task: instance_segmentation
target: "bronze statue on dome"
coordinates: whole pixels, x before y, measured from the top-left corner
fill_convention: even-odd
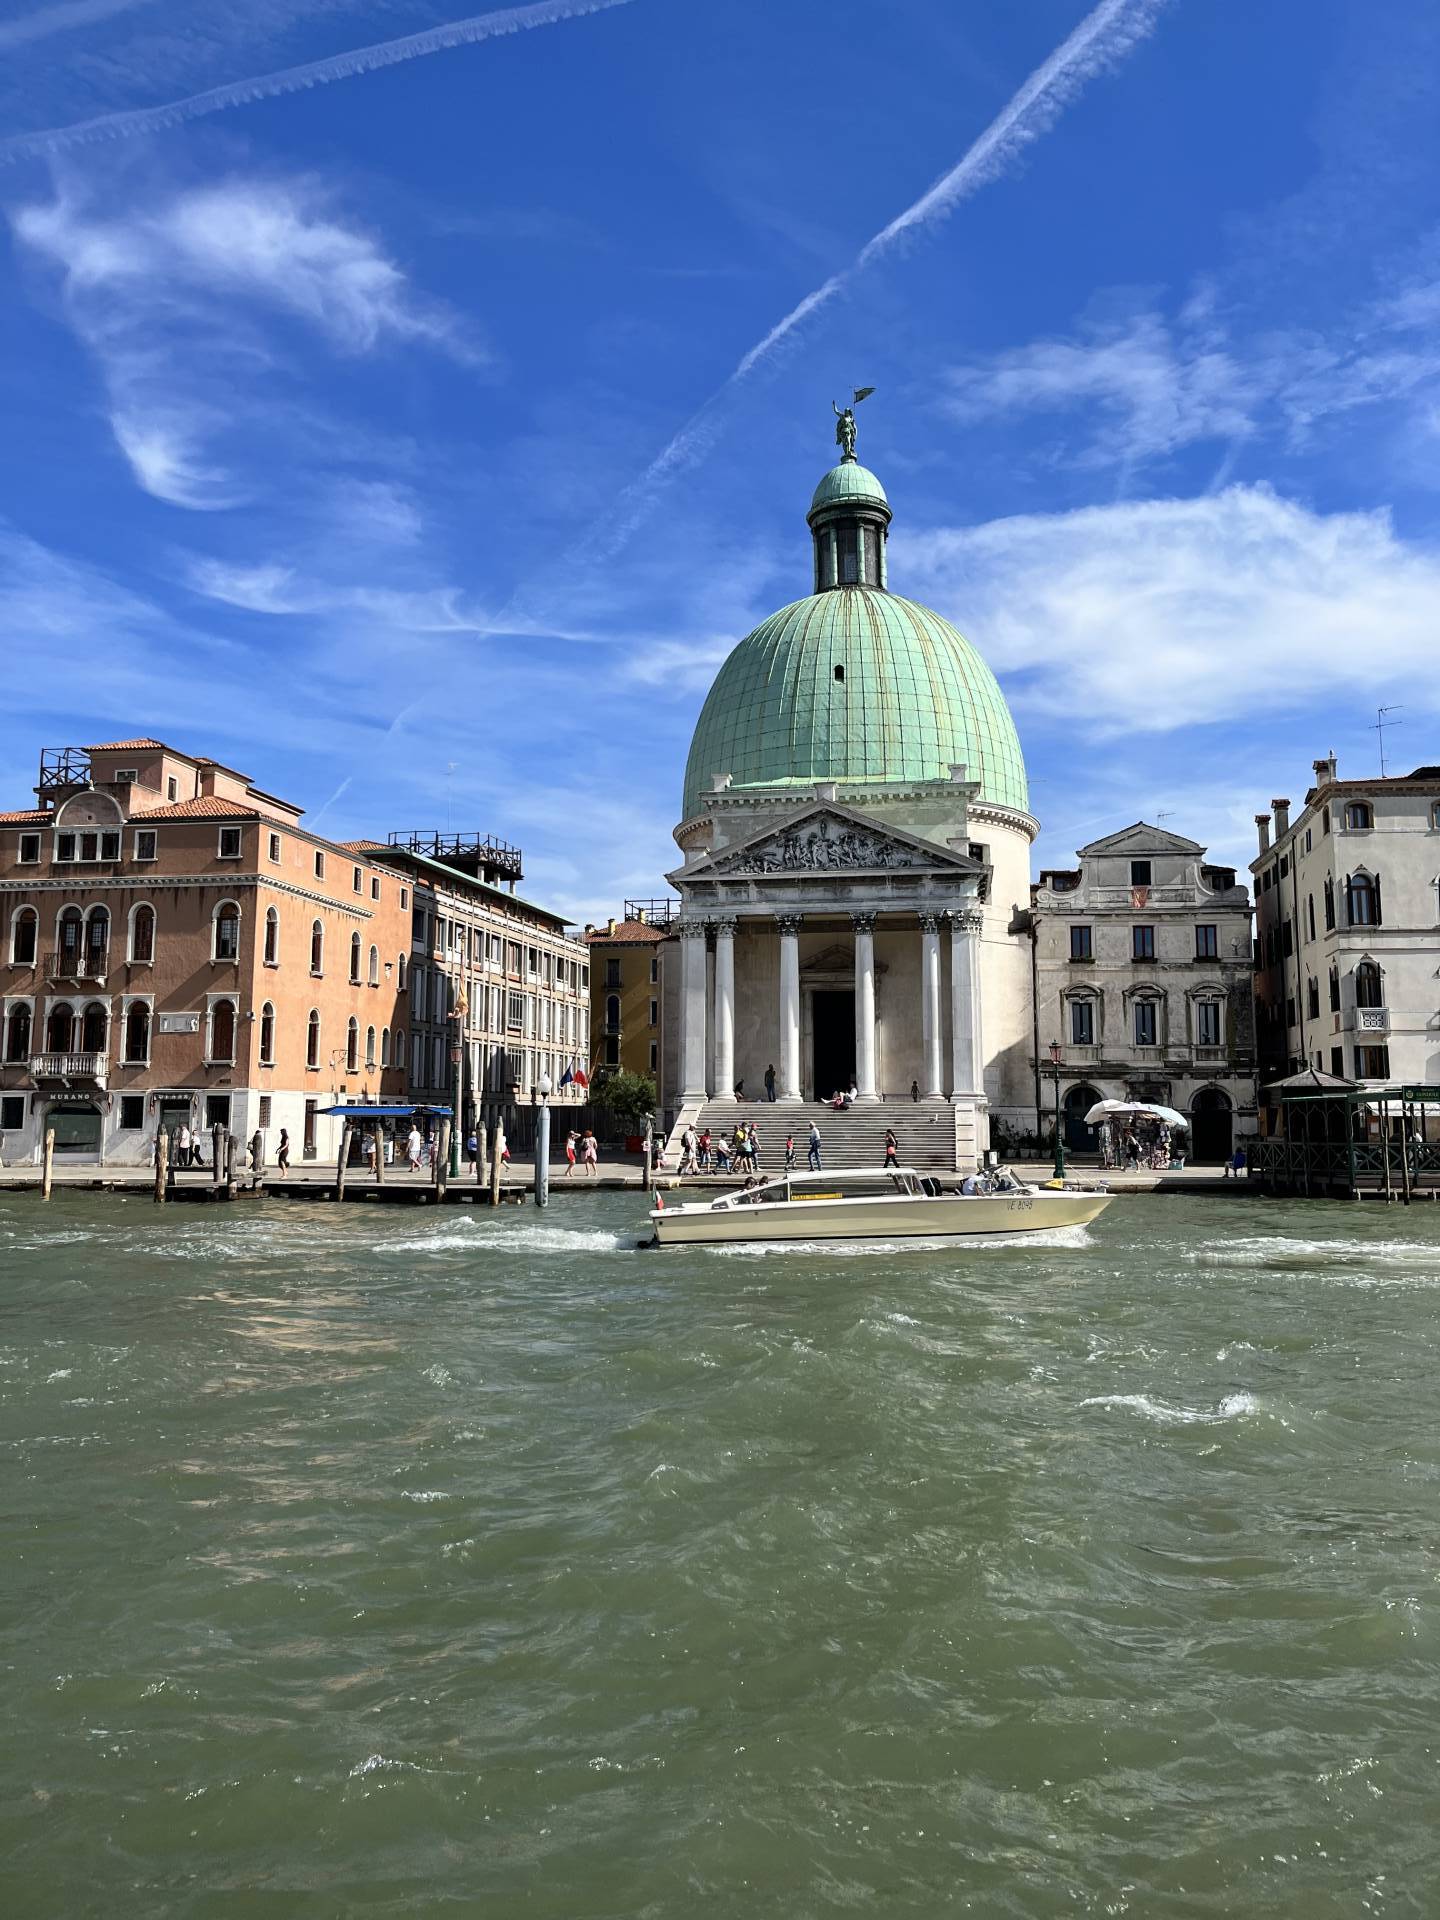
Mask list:
[[[853,390],[853,402],[842,411],[832,400],[832,408],[837,418],[836,443],[842,450],[842,459],[846,461],[856,461],[856,423],[853,408],[875,391],[873,385]]]

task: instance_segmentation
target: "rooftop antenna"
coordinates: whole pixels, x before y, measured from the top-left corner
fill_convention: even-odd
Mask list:
[[[1396,727],[1405,723],[1386,719],[1387,714],[1403,710],[1403,704],[1379,706],[1377,710],[1377,721],[1373,728],[1379,737],[1380,778],[1387,777],[1384,734],[1386,727]]]
[[[1156,816],[1156,823],[1158,824],[1167,818],[1174,817],[1174,810],[1160,810]]]

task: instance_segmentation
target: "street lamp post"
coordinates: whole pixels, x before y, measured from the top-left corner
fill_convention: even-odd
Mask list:
[[[1050,1042],[1049,1053],[1055,1080],[1055,1157],[1053,1178],[1063,1181],[1066,1172],[1064,1150],[1061,1103],[1061,1081],[1062,1047],[1059,1040]]]
[[[549,1074],[542,1071],[537,1086],[540,1103],[535,1151],[534,1190],[535,1204],[542,1209],[548,1205],[550,1139],[550,1112],[548,1102],[552,1084]]]
[[[452,1178],[458,1179],[460,1171],[461,1135],[464,1124],[465,1038],[465,1026],[468,1007],[467,998],[462,988],[450,1018],[456,1022],[451,1051],[455,1092],[450,1143],[449,1173]]]

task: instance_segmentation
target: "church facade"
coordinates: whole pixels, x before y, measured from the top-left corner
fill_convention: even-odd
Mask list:
[[[890,591],[887,552],[891,510],[881,482],[855,459],[852,420],[840,463],[822,478],[809,508],[814,592],[764,620],[726,659],[703,706],[687,763],[683,816],[674,833],[684,861],[668,877],[680,896],[678,991],[667,995],[669,1073],[661,1097],[674,1125],[733,1121],[738,1103],[775,1098],[775,1122],[760,1121],[770,1160],[784,1137],[817,1117],[834,1156],[851,1146],[866,1161],[887,1124],[901,1135],[901,1159],[934,1167],[968,1166],[984,1153],[994,1117],[1022,1128],[1033,1113],[1028,853],[1039,827],[1029,812],[1025,768],[1013,722],[994,676],[975,650],[939,615]],[[827,1106],[834,1093],[854,1089],[855,1105],[841,1116]]]

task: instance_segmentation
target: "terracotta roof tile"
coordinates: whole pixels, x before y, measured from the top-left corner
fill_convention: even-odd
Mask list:
[[[18,824],[41,823],[54,820],[54,814],[45,810],[23,810],[0,812],[0,824]]]
[[[669,929],[646,922],[629,920],[617,922],[612,933],[607,927],[596,927],[584,937],[588,944],[610,940],[633,943],[648,941],[660,942],[667,938]]]
[[[125,740],[94,744],[87,747],[83,750],[89,753],[146,749],[156,749],[165,750],[164,743],[152,738],[137,738]]]
[[[372,839],[360,839],[338,843],[346,851],[357,854],[388,851],[388,844],[378,842]]]
[[[257,809],[226,798],[201,796],[130,815],[133,821],[150,821],[194,818],[235,817],[255,819],[259,817]]]

